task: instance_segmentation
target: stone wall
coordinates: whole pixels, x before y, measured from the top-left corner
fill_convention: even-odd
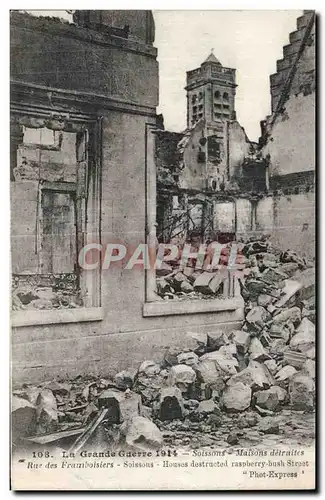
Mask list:
[[[156,125],[156,107],[158,103],[158,67],[155,47],[137,41],[119,38],[52,19],[41,19],[18,13],[12,15],[12,111],[22,113],[25,108],[32,114],[64,113],[67,119],[83,120],[84,113],[101,119],[101,170],[101,244],[120,241],[132,248],[146,240],[148,163],[153,163],[153,152],[147,149],[147,127]],[[13,383],[43,380],[60,376],[73,377],[80,374],[114,374],[122,369],[135,367],[144,359],[162,359],[166,347],[179,343],[188,331],[207,332],[222,327],[228,330],[239,326],[243,318],[243,307],[196,312],[195,308],[189,313],[144,317],[144,307],[146,300],[146,276],[144,270],[126,270],[117,265],[100,275],[101,289],[101,303],[91,307],[92,321],[88,310],[78,309],[79,315],[75,315],[75,310],[62,318],[58,311],[40,311],[47,314],[51,313],[43,324],[36,323],[12,327],[12,363]],[[22,212],[14,219],[19,231],[24,233],[24,205],[28,206],[28,190],[24,189],[21,202]],[[11,157],[16,158],[14,149]],[[14,200],[13,209],[18,206]]]

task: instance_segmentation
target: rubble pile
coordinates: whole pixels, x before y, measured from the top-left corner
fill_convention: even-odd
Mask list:
[[[240,278],[241,292],[245,302],[245,320],[241,329],[230,331],[190,332],[185,335],[182,345],[168,347],[161,362],[146,359],[137,369],[118,373],[113,380],[80,377],[70,382],[53,382],[37,386],[25,386],[14,392],[12,411],[13,438],[34,442],[56,442],[74,436],[70,449],[79,449],[86,444],[98,442],[103,449],[124,446],[137,449],[158,448],[164,445],[198,448],[204,446],[255,446],[261,443],[274,444],[280,441],[301,444],[299,440],[314,439],[313,416],[315,401],[315,274],[313,266],[290,251],[280,252],[273,249],[267,240],[247,242],[243,247],[246,264],[245,276]]]
[[[221,249],[219,264],[220,269],[216,269],[212,271],[205,270],[211,262],[213,257],[212,242],[207,248],[206,255],[200,267],[196,258],[189,258],[186,266],[182,265],[181,254],[181,249],[179,252],[179,256],[168,262],[163,262],[160,268],[156,269],[156,288],[158,296],[166,300],[174,299],[178,300],[197,299],[205,299],[224,296],[228,293],[225,284],[229,277],[229,273],[226,267],[230,250],[230,244]],[[193,252],[198,251],[199,247],[193,250]]]

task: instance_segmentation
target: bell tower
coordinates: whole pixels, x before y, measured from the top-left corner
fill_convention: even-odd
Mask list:
[[[223,67],[214,54],[212,49],[212,52],[199,68],[187,72],[187,80],[185,89],[187,92],[187,127],[190,128],[198,121],[203,118],[208,122],[231,120],[236,119],[235,107],[236,79],[236,69]]]

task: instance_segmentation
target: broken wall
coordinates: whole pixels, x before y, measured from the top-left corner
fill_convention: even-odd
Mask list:
[[[133,41],[105,38],[104,34],[52,20],[33,18],[21,14],[12,21],[12,77],[15,81],[12,91],[12,105],[25,105],[33,114],[40,103],[45,114],[54,110],[67,113],[88,113],[102,118],[101,147],[102,165],[101,192],[101,243],[121,241],[132,251],[138,243],[146,242],[146,203],[148,163],[153,161],[153,153],[147,150],[146,133],[148,125],[155,127],[158,101],[158,65],[156,59],[156,49]],[[162,360],[166,346],[180,344],[185,334],[190,330],[207,332],[221,327],[227,330],[238,327],[243,317],[243,308],[232,304],[225,310],[186,308],[180,313],[145,315],[146,295],[146,274],[143,269],[126,270],[124,261],[121,266],[114,266],[102,273],[100,280],[101,292],[98,307],[76,309],[67,317],[56,311],[43,323],[12,327],[12,363],[13,383],[35,381],[58,377],[73,377],[84,373],[90,374],[113,375],[122,369],[136,367],[144,359]]]

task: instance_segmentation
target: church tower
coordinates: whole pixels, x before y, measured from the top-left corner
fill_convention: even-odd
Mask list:
[[[204,117],[208,122],[222,121],[236,119],[235,108],[236,78],[236,69],[223,67],[215,56],[212,51],[208,58],[203,62],[199,68],[187,72],[187,80],[185,89],[187,92],[187,127],[190,128],[199,120]]]

